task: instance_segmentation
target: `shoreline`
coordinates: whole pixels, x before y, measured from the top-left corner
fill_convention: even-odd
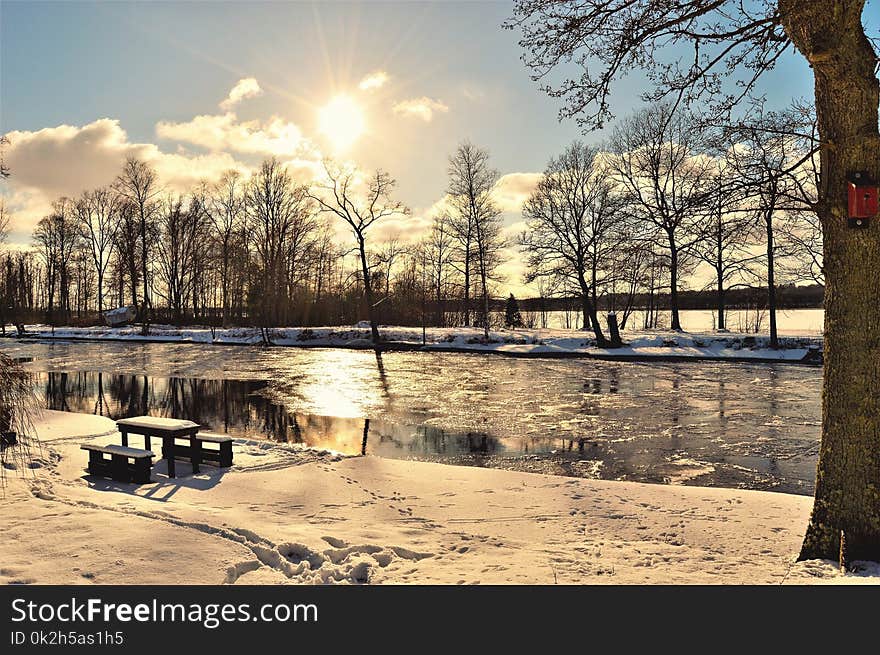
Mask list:
[[[3,523],[9,541],[0,578],[4,583],[167,584],[167,570],[174,570],[176,584],[384,584],[779,584],[880,582],[880,568],[866,563],[860,572],[841,574],[832,561],[795,562],[812,501],[809,497],[769,492],[585,479],[372,457],[345,457],[332,453],[236,439],[233,469],[206,467],[194,476],[185,461],[178,462],[178,479],[166,478],[163,461],[155,463],[151,484],[131,485],[88,476],[80,443],[112,443],[119,440],[112,420],[99,416],[46,411],[36,422],[43,449],[20,471],[8,470]]]
[[[359,350],[380,352],[426,352],[488,354],[527,359],[582,359],[587,360],[645,362],[655,361],[674,362],[700,361],[705,362],[726,361],[736,363],[780,363],[822,367],[821,339],[800,337],[785,337],[780,339],[805,342],[810,346],[773,349],[738,345],[742,343],[758,344],[764,337],[734,333],[719,333],[711,334],[659,331],[624,335],[624,348],[614,349],[583,345],[590,340],[588,334],[559,330],[533,330],[527,339],[510,340],[510,334],[530,333],[525,330],[497,333],[501,338],[487,343],[473,342],[475,330],[464,328],[432,328],[433,333],[446,332],[455,336],[422,344],[421,341],[390,339],[384,341],[377,347],[365,339],[324,338],[318,337],[303,339],[298,336],[311,328],[284,328],[277,331],[298,335],[293,338],[282,336],[266,344],[252,334],[242,336],[243,329],[234,329],[235,337],[210,338],[210,330],[203,328],[171,328],[164,326],[156,328],[174,333],[143,336],[129,332],[103,330],[96,335],[82,334],[90,329],[58,328],[59,335],[39,332],[22,335],[8,334],[0,339],[24,342],[108,342],[119,343],[186,344],[209,346],[246,346],[250,347]],[[641,343],[647,338],[675,343],[676,337],[691,344],[646,346]],[[386,327],[386,331],[419,331],[411,328]],[[555,335],[546,341],[535,336],[536,332]],[[333,334],[343,329],[315,328]],[[732,344],[736,347],[729,348],[718,344]],[[738,354],[745,349],[751,354]],[[581,341],[573,346],[570,341]],[[556,346],[555,341],[566,342]]]

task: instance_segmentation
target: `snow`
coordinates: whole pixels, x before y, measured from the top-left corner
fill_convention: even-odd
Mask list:
[[[138,457],[147,453],[151,456],[156,456],[152,451],[147,451],[140,449],[113,444],[111,445],[105,446],[106,452],[118,455],[123,455],[129,457]]]
[[[122,419],[116,423],[121,424],[131,428],[153,428],[167,430],[175,430],[195,428],[200,427],[195,423],[187,420],[183,420],[150,416],[139,416],[126,419]]]
[[[89,477],[83,472],[86,460],[79,443],[118,443],[119,436],[108,418],[46,411],[37,421],[43,448],[22,476],[9,469],[3,504],[4,560],[0,582],[153,584],[208,583],[559,583],[563,584],[630,583],[880,583],[880,567],[864,564],[854,573],[842,574],[832,562],[794,562],[810,512],[811,498],[777,493],[594,480],[371,457],[353,457],[265,441],[235,440],[233,469],[202,468],[201,474],[191,475],[185,462],[178,463],[178,479],[166,478],[162,461],[154,467],[153,483],[138,486]]]
[[[590,357],[620,359],[666,359],[685,358],[760,361],[820,361],[822,338],[815,336],[780,336],[778,349],[770,349],[768,336],[729,332],[681,332],[661,330],[644,331],[636,330],[623,332],[624,347],[615,349],[598,348],[591,332],[553,328],[491,330],[487,341],[481,328],[427,328],[423,345],[421,327],[381,326],[380,333],[387,348],[397,348],[494,353],[515,356],[560,357]],[[31,338],[69,340],[73,339],[163,342],[185,342],[224,345],[261,345],[262,339],[258,328],[211,329],[198,327],[186,328],[158,325],[151,326],[150,335],[143,337],[139,326],[119,328],[96,327],[86,328],[53,328],[43,325],[30,325],[26,329]],[[370,330],[360,324],[350,327],[277,328],[269,330],[271,342],[275,346],[362,348],[371,348]]]
[[[118,326],[131,321],[135,318],[135,312],[130,307],[122,307],[104,312],[103,316],[106,323],[111,326]]]

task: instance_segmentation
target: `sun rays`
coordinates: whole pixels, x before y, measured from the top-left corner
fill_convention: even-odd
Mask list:
[[[358,103],[350,96],[346,94],[338,94],[325,105],[318,110],[318,122],[319,132],[328,139],[334,150],[338,152],[350,149],[366,130],[366,123],[364,111]]]

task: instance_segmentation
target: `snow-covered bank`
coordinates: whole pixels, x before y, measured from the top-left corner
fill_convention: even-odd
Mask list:
[[[809,513],[811,499],[775,493],[590,480],[367,457],[348,458],[263,442],[235,442],[235,465],[230,471],[206,467],[195,477],[181,461],[177,480],[164,477],[164,463],[157,464],[153,484],[136,486],[89,478],[84,473],[85,455],[78,447],[83,440],[105,443],[118,439],[108,418],[47,412],[38,424],[44,448],[22,477],[9,470],[0,523],[6,537],[0,581],[48,583],[435,583],[729,583],[880,582],[880,568],[842,576],[830,562],[793,563]]]
[[[821,363],[821,337],[799,336],[780,337],[780,348],[771,350],[768,337],[726,332],[687,333],[670,331],[632,331],[623,333],[624,347],[615,349],[598,348],[590,332],[560,329],[516,329],[491,331],[487,342],[480,328],[426,328],[424,335],[421,328],[382,326],[380,332],[386,349],[414,349],[494,353],[515,356],[554,357],[592,357],[622,359],[716,359]],[[197,327],[188,328],[154,325],[147,336],[141,335],[139,327],[52,328],[43,324],[27,326],[28,338],[71,340],[104,340],[142,342],[174,342],[225,345],[261,345],[263,341],[259,328],[210,329]],[[351,327],[281,328],[269,330],[271,344],[277,346],[302,347],[371,348],[368,327],[359,325]]]

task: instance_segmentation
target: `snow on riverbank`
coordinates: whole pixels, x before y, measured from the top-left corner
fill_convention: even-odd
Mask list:
[[[685,358],[821,362],[821,337],[780,337],[780,349],[770,349],[768,337],[736,333],[689,333],[669,331],[631,331],[623,334],[624,347],[616,349],[597,348],[591,333],[580,330],[550,329],[516,329],[491,331],[487,342],[480,328],[427,328],[423,336],[421,328],[381,326],[380,332],[387,348],[482,352],[488,352],[517,356],[630,358],[637,359],[660,358]],[[27,333],[30,338],[70,340],[74,339],[127,341],[180,342],[225,345],[261,345],[262,338],[257,328],[210,329],[206,328],[178,328],[160,325],[152,326],[149,336],[141,336],[139,327],[110,328],[104,327],[76,328],[53,328],[43,325],[27,326]],[[368,326],[361,324],[351,327],[281,328],[269,330],[271,344],[276,346],[362,348],[371,347]]]
[[[841,575],[831,562],[793,563],[810,510],[810,498],[775,493],[592,480],[367,457],[351,457],[264,442],[235,441],[235,466],[228,471],[207,466],[195,477],[181,461],[176,480],[164,476],[164,462],[155,466],[152,484],[136,486],[87,477],[81,442],[109,443],[118,439],[108,418],[48,412],[38,422],[44,450],[21,476],[9,469],[1,516],[6,538],[0,582],[71,583],[435,583],[748,583],[879,582],[880,569],[866,567],[858,574]]]

